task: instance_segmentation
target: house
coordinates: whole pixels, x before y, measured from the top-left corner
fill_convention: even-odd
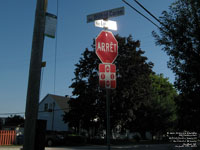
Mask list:
[[[57,131],[69,131],[68,124],[64,123],[63,119],[63,115],[67,112],[69,111],[69,107],[68,102],[70,99],[69,97],[65,97],[56,95],[48,94],[43,99],[39,104],[38,115],[38,119],[45,120],[47,120],[46,130]]]

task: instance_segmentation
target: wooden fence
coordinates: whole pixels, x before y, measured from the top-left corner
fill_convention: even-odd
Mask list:
[[[12,130],[5,131],[7,130],[4,130],[0,131],[0,146],[3,145],[10,145],[15,144],[16,138],[16,131]]]

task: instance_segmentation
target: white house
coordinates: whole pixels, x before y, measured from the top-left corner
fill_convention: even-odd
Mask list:
[[[38,117],[38,119],[47,120],[47,123],[46,130],[57,131],[69,131],[68,124],[64,123],[63,118],[64,113],[69,111],[69,107],[68,102],[70,99],[69,97],[65,97],[56,95],[48,94],[43,99],[39,104]]]

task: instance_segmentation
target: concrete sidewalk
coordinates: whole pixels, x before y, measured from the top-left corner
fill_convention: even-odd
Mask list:
[[[21,146],[0,146],[0,150],[21,150],[19,149],[23,147]]]

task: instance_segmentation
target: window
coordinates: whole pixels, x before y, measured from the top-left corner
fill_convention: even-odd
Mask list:
[[[45,103],[44,106],[44,111],[48,111],[48,103]]]
[[[49,109],[52,109],[52,103],[49,104]]]

